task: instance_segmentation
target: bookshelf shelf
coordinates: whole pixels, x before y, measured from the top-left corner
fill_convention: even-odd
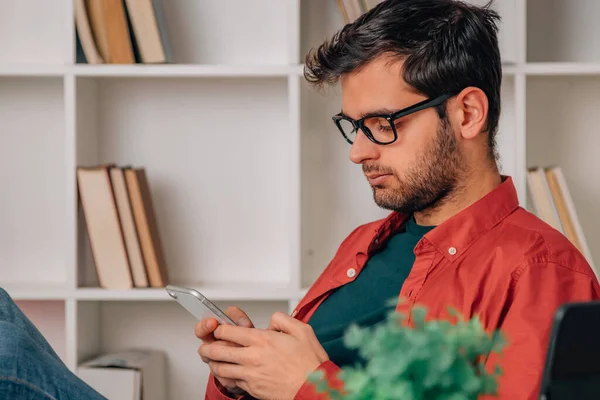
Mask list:
[[[42,64],[34,64],[30,63],[18,64],[10,64],[0,63],[0,77],[59,77],[65,75],[66,67],[62,65]]]
[[[258,284],[240,283],[241,284],[232,283],[217,285],[200,285],[185,283],[180,284],[180,286],[195,288],[203,294],[212,300],[219,301],[287,301],[291,298],[296,298],[293,296],[294,291],[288,286],[283,285],[256,283]],[[163,288],[139,288],[127,290],[112,290],[97,288],[79,288],[74,291],[76,300],[97,301],[172,301]]]
[[[524,65],[523,69],[526,75],[531,76],[600,76],[600,62],[529,62]]]
[[[7,291],[14,300],[73,300],[96,301],[172,301],[163,288],[141,288],[117,290],[98,288],[78,288],[73,290],[61,285],[48,285],[14,284],[1,287]],[[216,285],[201,285],[185,283],[178,284],[181,286],[195,288],[208,297],[216,301],[287,301],[298,298],[304,292],[296,292],[289,286],[278,284],[259,283],[253,284],[245,282]]]
[[[515,75],[519,70],[518,71],[518,66],[511,64],[504,64],[502,68],[502,70],[503,76],[507,77],[511,77]]]
[[[303,76],[304,70],[304,64],[300,64],[296,65],[292,65],[291,67],[291,71],[292,75],[301,76],[299,77]]]
[[[98,65],[76,64],[70,66],[34,64],[0,64],[0,77],[61,77],[67,75],[73,75],[77,77],[135,77],[194,78],[229,77],[234,78],[303,76],[304,64],[276,65],[208,65],[186,64],[148,65]],[[529,74],[598,74],[600,70],[600,64],[584,63],[529,63],[524,70]],[[503,74],[507,76],[514,76],[520,70],[516,65],[506,64],[503,68]]]
[[[205,77],[238,77],[242,78],[247,77],[286,77],[291,74],[296,72],[297,68],[285,65],[195,65],[191,64],[185,65],[177,64],[165,65],[82,65],[76,64],[66,70],[78,77],[171,77],[175,78],[194,77],[200,78]]]
[[[109,162],[146,167],[171,281],[194,287],[222,306],[235,305],[247,311],[257,326],[266,327],[274,311],[291,312],[330,260],[342,240],[359,224],[388,215],[373,204],[371,192],[359,168],[348,160],[349,149],[331,122],[331,115],[340,111],[340,87],[322,93],[313,91],[303,79],[305,53],[343,26],[335,0],[256,0],[248,3],[207,0],[162,1],[172,47],[172,64],[92,65],[76,63],[74,0],[34,0],[0,4],[0,118],[4,124],[0,141],[1,183],[6,190],[0,204],[0,282],[59,348],[70,369],[97,353],[141,345],[162,349],[172,361],[169,399],[202,398],[208,369],[195,354],[199,343],[193,335],[194,318],[170,299],[163,289],[100,290],[78,207],[74,167]],[[500,38],[503,61],[502,111],[498,141],[502,173],[513,175],[522,206],[529,207],[525,168],[535,165],[561,164],[594,257],[600,261],[600,214],[595,206],[600,195],[600,184],[589,176],[600,168],[594,145],[600,100],[600,49],[593,41],[600,31],[593,18],[600,13],[598,0],[496,0],[502,18]],[[469,0],[480,5],[488,0]]]
[[[502,68],[504,69],[502,71],[504,76],[513,76],[521,71],[518,65],[511,63],[505,63]],[[294,65],[290,67],[291,73],[293,75],[303,76],[304,68],[304,64],[297,64],[299,65]]]
[[[147,65],[85,65],[77,64],[70,66],[34,64],[0,64],[0,77],[60,77],[71,74],[77,77],[152,77],[177,78],[230,77],[234,78],[303,76],[304,64],[288,65],[197,65],[193,64]],[[503,65],[503,75],[508,76],[513,76],[519,73],[523,73],[529,76],[590,76],[600,75],[600,62],[529,62],[522,65],[507,64]]]
[[[4,289],[9,293],[13,299],[21,301],[22,300],[65,300],[69,298],[72,292],[67,286],[63,285],[35,284],[27,283],[29,284],[22,283],[18,284],[0,285]]]

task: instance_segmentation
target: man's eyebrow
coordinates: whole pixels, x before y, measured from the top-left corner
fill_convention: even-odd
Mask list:
[[[370,110],[366,112],[361,113],[360,117],[363,118],[367,116],[376,115],[387,114],[391,114],[399,110],[400,109],[380,108],[378,109]]]
[[[359,119],[362,118],[369,116],[376,115],[387,114],[391,114],[398,111],[400,109],[380,108],[379,109],[369,110],[370,111],[361,112],[360,115]],[[347,114],[346,115],[342,109],[339,114],[347,118],[350,118]]]

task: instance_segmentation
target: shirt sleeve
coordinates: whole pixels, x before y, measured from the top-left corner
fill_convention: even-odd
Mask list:
[[[496,364],[501,367],[502,373],[498,380],[498,396],[493,399],[510,399],[539,400],[539,393],[554,315],[559,306],[567,302],[590,301],[600,298],[600,288],[595,278],[589,275],[555,263],[535,263],[516,271],[518,275],[511,288],[512,292],[504,312],[504,318],[499,327],[504,337],[506,344],[500,354],[491,353],[486,362],[486,369],[491,372]],[[481,397],[487,400],[493,397]]]
[[[324,372],[330,387],[340,390],[343,386],[343,382],[336,377],[340,369],[338,366],[331,361],[326,361],[319,366],[318,369]],[[313,384],[306,381],[296,394],[293,400],[325,400],[330,398],[326,394],[317,392]]]
[[[216,379],[212,373],[211,373],[209,377],[206,391],[205,400],[212,400],[253,399],[255,398],[247,394],[236,397],[230,397],[226,395],[223,388]],[[313,384],[306,381],[301,387],[295,395],[294,400],[325,400],[329,397],[321,393],[317,393]],[[342,387],[342,382],[337,378],[337,374],[341,369],[331,361],[326,361],[319,366],[318,369],[324,371],[326,377],[330,386],[339,389]]]
[[[236,397],[229,397],[226,393],[225,395],[225,390],[216,379],[212,372],[209,377],[205,396],[205,400],[233,400],[251,398],[250,396],[244,397],[244,395],[240,395]]]

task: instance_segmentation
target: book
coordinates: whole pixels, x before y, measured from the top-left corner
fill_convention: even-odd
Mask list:
[[[135,59],[124,6],[123,0],[87,0],[87,7],[90,23],[94,37],[100,53],[106,63],[115,64],[131,64],[135,63]]]
[[[167,58],[163,44],[161,34],[155,13],[155,9],[152,0],[125,0],[125,4],[135,39],[136,45],[139,51],[141,62],[146,63],[165,63]]]
[[[564,234],[564,230],[557,211],[545,174],[544,168],[540,167],[533,167],[528,169],[527,177],[529,185],[528,185],[531,198],[537,216],[555,229]]]
[[[103,165],[94,167],[78,167],[76,173],[79,197],[84,216],[92,254],[100,287],[108,289],[129,289],[133,287],[133,280],[117,207],[108,166]]]
[[[123,168],[115,167],[110,168],[110,174],[119,216],[133,278],[135,287],[148,287],[149,283],[140,243],[134,219],[133,211],[131,205]]]
[[[162,5],[162,0],[153,0],[154,13],[158,27],[159,32],[161,37],[161,41],[165,55],[166,63],[170,63],[174,62],[172,46],[169,38],[168,27],[166,20],[165,14]]]
[[[153,203],[150,189],[145,170],[144,168],[125,168],[125,178],[132,207],[134,218],[149,281],[151,287],[165,287],[169,282],[166,263]]]
[[[536,166],[527,169],[528,187],[535,214],[541,219],[564,234],[567,239],[576,247],[585,258],[598,278],[600,278],[600,274],[597,270],[594,262],[575,208],[562,168],[558,166],[540,167]]]
[[[104,60],[100,54],[96,45],[90,24],[87,9],[84,0],[75,0],[75,21],[76,35],[77,57],[77,62],[81,63],[98,64],[103,64]]]
[[[362,0],[362,4],[364,12],[368,11],[375,7],[383,1],[384,0]]]
[[[162,7],[162,0],[125,0],[127,14],[130,27],[130,32],[136,55],[136,61],[143,63],[170,63],[173,61],[172,52],[169,40],[168,29]]]
[[[560,206],[566,208],[560,213],[568,220],[567,224],[571,226],[572,232],[574,236],[573,244],[577,247],[584,256],[598,277],[600,274],[597,272],[595,264],[592,258],[591,251],[589,247],[576,210],[575,205],[568,187],[566,179],[561,167],[557,166],[553,166],[546,169],[547,174],[551,176],[551,180],[555,181],[557,188],[557,192],[559,192],[562,199],[557,202],[564,203]]]
[[[361,16],[364,12],[361,2],[361,0],[342,0],[345,11],[348,17],[349,23],[354,21]]]
[[[133,27],[130,14],[127,7],[125,7],[125,13],[128,27],[128,31],[131,41],[132,48],[134,59],[134,63],[138,64],[143,63],[138,43]]]
[[[363,14],[369,11],[376,6],[384,0],[336,0],[337,6],[340,13],[345,24],[353,22],[359,17]]]
[[[562,226],[563,226],[565,235],[583,254],[583,250],[577,234],[575,230],[573,220],[567,207],[563,191],[561,188],[557,178],[557,168],[545,168],[546,179]]]
[[[341,16],[342,16],[343,22],[346,24],[350,22],[350,19],[346,10],[344,6],[343,0],[336,0],[336,3]]]

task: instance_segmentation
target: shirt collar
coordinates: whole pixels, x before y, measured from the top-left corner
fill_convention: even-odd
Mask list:
[[[482,198],[427,233],[424,237],[429,242],[449,261],[453,261],[465,252],[472,243],[504,219],[519,207],[518,196],[512,178],[507,176],[502,176],[502,183]]]
[[[425,241],[431,243],[447,260],[452,261],[462,255],[474,241],[513,212],[519,205],[517,193],[512,178],[508,176],[502,176],[502,183],[484,197],[428,232],[415,248],[416,253],[423,246]],[[368,248],[368,253],[371,254],[379,249],[390,236],[397,232],[407,219],[408,215],[393,212],[375,228],[375,235]]]
[[[400,229],[406,220],[408,216],[395,212],[393,212],[375,226],[375,234],[369,243],[367,253],[370,255],[379,250],[384,244],[387,239],[388,239]]]

